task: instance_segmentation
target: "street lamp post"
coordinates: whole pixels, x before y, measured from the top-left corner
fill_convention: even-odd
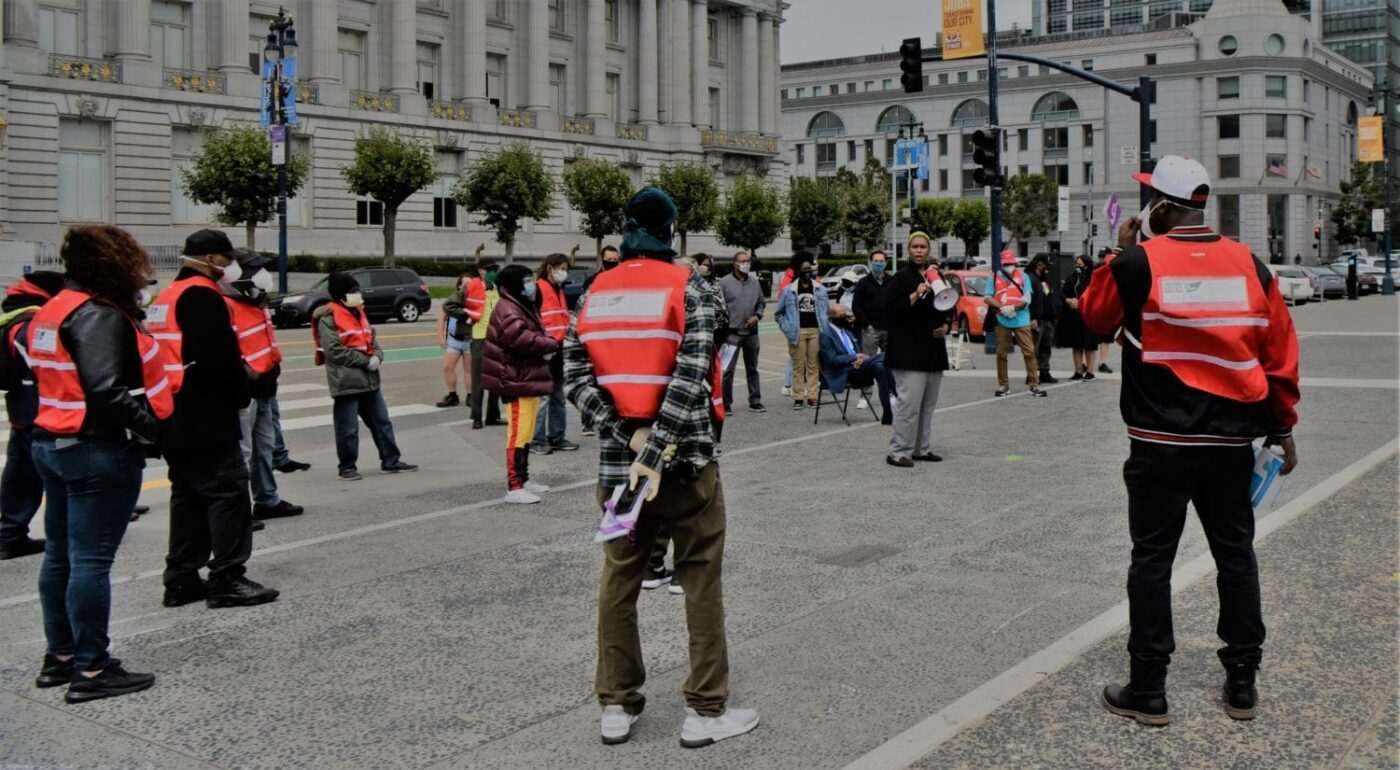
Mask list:
[[[1393,138],[1388,126],[1392,119],[1391,110],[1391,98],[1396,92],[1387,87],[1378,89],[1377,98],[1378,113],[1383,116],[1381,123],[1383,156],[1382,163],[1382,172],[1384,176],[1385,191],[1384,263],[1385,270],[1381,290],[1383,295],[1390,296],[1395,294],[1395,287],[1392,269],[1392,233],[1396,224],[1390,218],[1393,207],[1392,192],[1393,185],[1392,180],[1390,144]]]
[[[295,113],[289,116],[287,108],[287,94],[295,87],[296,57],[298,46],[292,17],[287,16],[284,8],[280,8],[277,17],[270,23],[264,51],[265,61],[263,74],[266,89],[270,89],[269,114],[264,116],[274,127],[274,162],[278,164],[278,207],[279,229],[278,264],[278,289],[283,295],[288,291],[287,202],[288,170],[286,165],[292,161],[286,126],[295,120]],[[279,139],[283,146],[280,157],[275,145]]]

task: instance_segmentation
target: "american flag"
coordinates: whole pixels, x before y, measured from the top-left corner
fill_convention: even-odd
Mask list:
[[[1288,169],[1283,159],[1279,157],[1270,157],[1268,160],[1267,174],[1273,176],[1288,177]]]

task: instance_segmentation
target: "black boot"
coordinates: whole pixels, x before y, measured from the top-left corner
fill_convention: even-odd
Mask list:
[[[232,579],[209,578],[206,605],[211,609],[220,608],[251,606],[276,601],[280,592],[262,585],[245,577],[240,576]]]
[[[1109,685],[1104,688],[1102,695],[1104,706],[1111,713],[1133,719],[1142,724],[1153,726],[1164,726],[1169,723],[1168,704],[1165,695],[1166,664],[1146,663],[1134,660],[1131,664],[1130,682],[1126,685]]]
[[[1253,720],[1256,715],[1257,693],[1255,685],[1257,670],[1253,664],[1227,666],[1223,692],[1226,714],[1235,720]]]

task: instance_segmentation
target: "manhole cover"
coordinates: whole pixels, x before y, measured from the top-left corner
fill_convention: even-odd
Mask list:
[[[885,544],[863,544],[817,559],[818,563],[844,567],[859,567],[874,563],[900,552],[898,548]]]

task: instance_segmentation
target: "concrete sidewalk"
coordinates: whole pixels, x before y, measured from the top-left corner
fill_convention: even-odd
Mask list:
[[[978,723],[958,733],[914,766],[922,768],[1196,768],[1392,768],[1400,764],[1400,701],[1395,686],[1400,658],[1397,556],[1397,462],[1392,458],[1265,540],[1258,549],[1268,638],[1259,679],[1260,715],[1254,722],[1236,722],[1225,716],[1219,699],[1223,673],[1214,653],[1220,644],[1214,632],[1218,603],[1213,579],[1202,579],[1174,597],[1177,647],[1167,687],[1172,724],[1158,730],[1104,712],[1098,696],[1105,683],[1126,681],[1126,628]]]

